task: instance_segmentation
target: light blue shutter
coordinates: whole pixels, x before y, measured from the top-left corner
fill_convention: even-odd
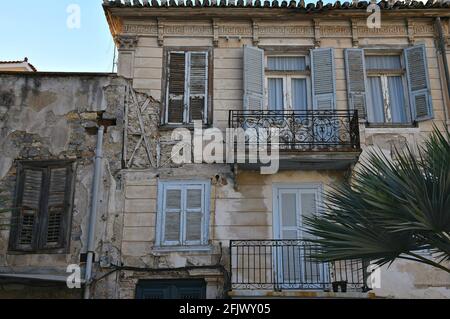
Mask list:
[[[185,239],[187,243],[194,244],[200,244],[202,239],[202,223],[203,213],[202,209],[203,205],[203,189],[202,185],[188,185],[186,188],[185,226]]]
[[[314,110],[334,110],[336,103],[335,73],[334,58],[333,48],[321,48],[311,50],[312,87],[313,105]]]
[[[191,123],[195,120],[202,120],[206,125],[207,121],[207,111],[208,91],[207,93],[208,85],[208,56],[207,52],[190,52],[189,57],[189,123]]]
[[[344,50],[345,54],[346,75],[347,85],[347,89],[349,108],[351,110],[357,110],[359,117],[365,119],[366,117],[366,104],[367,98],[365,62],[364,53],[363,49],[352,48]]]
[[[245,111],[261,110],[263,109],[264,97],[264,51],[258,48],[249,46],[244,46],[244,99],[243,103]]]
[[[412,113],[416,121],[421,121],[429,119],[433,117],[431,97],[427,63],[425,47],[423,44],[404,49],[405,55],[410,102]]]
[[[182,189],[178,186],[173,186],[166,188],[165,192],[164,211],[163,210],[164,217],[164,227],[163,244],[168,245],[177,245],[181,244],[181,230],[182,208]]]

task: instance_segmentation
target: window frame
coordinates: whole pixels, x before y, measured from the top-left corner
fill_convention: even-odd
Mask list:
[[[307,101],[307,106],[306,110],[312,110],[312,100],[311,77],[311,63],[309,55],[304,53],[266,53],[264,57],[265,61],[264,87],[265,89],[264,104],[266,110],[271,110],[269,104],[269,79],[283,79],[283,111],[294,111],[292,104],[292,79],[306,79]],[[268,61],[269,57],[304,57],[306,67],[304,71],[284,71],[270,70],[268,67]]]
[[[364,49],[364,55],[365,60],[369,56],[384,56],[389,55],[394,56],[398,56],[401,64],[401,69],[368,69],[366,64],[366,74],[367,78],[372,77],[379,77],[381,82],[381,87],[383,96],[382,100],[385,101],[385,97],[389,97],[388,77],[399,76],[401,77],[403,88],[403,94],[406,116],[407,118],[405,122],[401,123],[393,123],[391,114],[391,121],[386,121],[386,112],[385,112],[387,105],[383,103],[383,108],[384,122],[370,122],[367,114],[367,125],[372,126],[397,126],[412,125],[414,122],[412,112],[412,106],[409,99],[408,82],[406,76],[406,70],[405,59],[403,51],[393,50],[376,50]],[[370,95],[370,86],[367,84],[367,100],[371,102],[367,104],[367,108],[373,107]],[[392,115],[392,109],[389,101],[389,109]],[[368,110],[365,111],[369,114]]]
[[[208,249],[209,235],[210,205],[211,183],[212,182],[204,180],[178,180],[174,181],[158,181],[158,203],[156,227],[156,235],[155,248],[162,250],[199,250]],[[165,214],[166,210],[165,206],[167,190],[173,189],[181,190],[180,224],[180,241],[164,241],[165,231]],[[202,206],[201,211],[202,215],[201,224],[201,239],[198,241],[187,240],[186,229],[186,217],[188,213],[187,203],[185,193],[186,195],[188,189],[193,189],[195,188],[201,188],[202,192]]]
[[[213,51],[211,47],[165,47],[163,54],[163,76],[161,86],[161,102],[160,117],[160,125],[168,127],[193,127],[193,122],[189,122],[189,107],[183,107],[183,123],[168,122],[169,77],[170,55],[172,53],[206,53],[207,57],[206,70],[207,80],[205,98],[205,107],[204,111],[205,117],[202,122],[204,126],[212,124],[213,120],[213,67]],[[183,103],[185,105],[189,105],[189,83],[186,79],[189,79],[189,70],[187,62],[185,66],[185,84]]]
[[[51,160],[45,161],[21,160],[17,162],[17,175],[13,201],[14,205],[11,216],[12,224],[9,237],[8,254],[67,254],[70,249],[70,241],[74,202],[76,162],[72,160]],[[63,232],[60,245],[53,247],[45,247],[42,243],[46,234],[45,229],[41,224],[47,220],[48,216],[48,209],[44,213],[42,210],[44,203],[40,203],[39,214],[37,220],[38,226],[31,249],[23,248],[18,242],[19,238],[19,227],[20,213],[18,208],[21,196],[23,196],[24,181],[24,173],[26,169],[37,169],[46,170],[43,180],[43,184],[48,186],[50,173],[50,169],[67,168],[67,173],[66,177],[68,181],[66,187],[65,200],[68,206],[63,217]],[[44,190],[44,195],[41,190],[41,197],[46,196],[44,202],[48,202],[49,190]],[[16,225],[13,224],[14,219],[18,221]]]

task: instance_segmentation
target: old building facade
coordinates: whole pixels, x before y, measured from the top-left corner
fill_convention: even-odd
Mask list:
[[[318,264],[305,258],[314,248],[304,241],[308,236],[302,227],[302,217],[320,212],[322,194],[334,183],[350,177],[369,149],[379,148],[390,157],[394,148],[417,147],[435,125],[442,129],[449,125],[448,52],[450,7],[443,3],[412,4],[380,2],[381,28],[367,27],[367,3],[323,5],[291,2],[217,3],[205,2],[104,1],[105,14],[119,51],[118,74],[30,74],[4,73],[0,77],[1,142],[0,187],[14,208],[10,224],[0,230],[0,297],[23,296],[81,296],[81,289],[66,289],[67,264],[85,265],[90,232],[95,233],[93,280],[84,283],[93,298],[153,298],[188,297],[195,298],[296,297],[450,297],[450,278],[444,273],[414,263],[399,262],[370,276],[370,266],[364,261]],[[192,133],[204,145],[208,134],[226,133],[228,128],[271,128],[280,128],[279,169],[275,174],[261,174],[266,163],[229,159],[230,150],[215,151],[216,163],[194,155],[191,163],[176,164],[172,151],[179,143],[173,132]],[[95,223],[89,223],[94,150],[99,127],[105,127],[98,208]],[[45,289],[35,282],[47,284]]]

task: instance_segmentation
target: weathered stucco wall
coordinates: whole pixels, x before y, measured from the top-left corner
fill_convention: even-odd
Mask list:
[[[224,297],[229,262],[228,247],[230,239],[273,239],[273,203],[272,192],[274,183],[291,184],[320,183],[326,189],[349,173],[342,171],[285,171],[272,175],[264,176],[255,171],[232,171],[232,166],[217,164],[174,165],[170,160],[171,147],[170,130],[158,128],[161,99],[164,82],[163,47],[213,47],[213,126],[223,129],[228,127],[228,110],[243,110],[243,45],[325,47],[335,47],[337,109],[347,109],[347,99],[343,49],[358,45],[362,47],[410,45],[411,39],[405,20],[385,21],[388,27],[376,32],[359,26],[356,41],[350,20],[330,20],[321,23],[318,34],[312,21],[266,21],[258,23],[256,38],[254,24],[249,21],[222,21],[217,25],[205,20],[189,21],[164,21],[163,33],[159,35],[156,20],[125,20],[119,54],[119,74],[132,79],[133,88],[140,93],[129,91],[127,79],[110,75],[39,74],[31,75],[0,74],[0,190],[12,198],[16,180],[16,159],[74,159],[77,164],[70,253],[61,255],[24,254],[12,255],[7,253],[9,230],[0,231],[0,271],[63,274],[68,263],[79,263],[80,253],[85,251],[87,220],[90,198],[95,140],[94,127],[115,119],[115,126],[109,126],[105,137],[101,199],[96,232],[97,262],[101,257],[104,268],[96,267],[96,278],[118,266],[123,267],[95,284],[95,298],[134,298],[138,279],[201,278],[207,280],[207,296],[211,298]],[[209,250],[173,252],[154,248],[157,220],[158,181],[199,179],[211,181]],[[441,126],[444,120],[444,103],[430,19],[418,19],[414,32],[414,42],[426,44],[432,92],[435,121],[426,121],[413,128],[370,128],[360,125],[363,150],[379,147],[390,156],[395,146],[418,145],[435,123]],[[382,288],[375,292],[382,296],[450,296],[448,283],[437,274],[411,264],[396,264],[391,269],[382,271]],[[0,283],[0,287],[11,289],[11,285]],[[137,41],[128,41],[137,35]]]
[[[164,87],[164,48],[193,47],[212,47],[213,61],[213,126],[224,130],[228,125],[229,110],[243,110],[243,45],[256,45],[262,48],[285,47],[298,48],[331,47],[335,49],[337,109],[346,110],[348,106],[344,56],[344,49],[353,47],[368,48],[378,47],[402,49],[412,44],[425,43],[435,121],[420,122],[417,127],[395,128],[370,128],[361,123],[360,130],[363,153],[361,157],[362,162],[368,149],[379,149],[391,157],[395,148],[403,149],[408,143],[414,150],[432,129],[433,123],[442,129],[446,121],[443,87],[441,82],[442,72],[439,67],[435,44],[433,21],[429,19],[385,19],[381,30],[368,30],[364,20],[337,19],[309,20],[259,21],[223,19],[217,21],[199,19],[187,21],[182,19],[158,21],[154,19],[125,18],[119,38],[119,74],[133,78],[133,87],[140,92],[145,92],[161,103]],[[127,171],[125,181],[125,222],[123,248],[124,260],[135,265],[180,267],[192,264],[207,265],[212,262],[220,244],[225,248],[231,239],[273,238],[272,183],[322,183],[325,187],[342,178],[346,172],[318,171],[297,171],[281,172],[272,176],[262,176],[257,172],[239,172],[236,177],[227,166],[216,165],[212,167],[205,165],[177,166],[170,163],[167,155],[171,148],[170,131],[159,131],[162,161],[174,169],[145,170],[137,172]],[[155,238],[157,203],[157,182],[165,176],[174,179],[194,178],[211,179],[213,184],[211,194],[210,242],[213,246],[212,253],[203,253],[203,258],[199,258],[197,253],[164,253],[152,251]],[[431,283],[433,276],[440,276],[434,271],[424,277],[423,270],[411,265],[403,268],[393,267],[382,272],[383,289],[375,290],[379,296],[449,296],[448,283]],[[128,272],[127,277],[127,287],[123,287],[123,294],[132,296],[136,278],[144,275]],[[403,285],[397,283],[403,280],[407,268],[410,279]],[[426,288],[423,278],[430,278],[430,285],[439,288]],[[147,278],[160,278],[154,274],[147,274]],[[171,278],[182,277],[187,275],[173,274]],[[422,284],[412,284],[421,277]],[[223,265],[229,266],[226,254]],[[220,176],[217,184],[216,175]]]
[[[117,258],[118,250],[114,250],[115,241],[120,239],[121,222],[120,201],[115,202],[115,197],[119,188],[122,151],[124,98],[127,81],[114,75],[101,74],[0,74],[0,192],[9,199],[5,206],[12,207],[16,181],[16,160],[75,160],[75,177],[74,198],[69,250],[68,254],[12,254],[8,252],[9,227],[2,227],[0,234],[0,273],[21,273],[55,275],[67,275],[66,268],[69,264],[80,264],[80,254],[86,252],[87,231],[93,168],[93,159],[96,142],[96,128],[100,125],[115,124],[108,127],[104,140],[104,155],[99,208],[96,232],[96,256],[110,255]],[[58,296],[63,297],[69,295],[80,297],[80,289],[68,291],[62,282],[59,295],[42,292],[41,297]],[[21,294],[26,297],[39,297],[39,289],[27,289],[27,294]],[[4,287],[0,281],[0,291],[3,296],[12,289],[5,281]],[[20,294],[20,286],[11,292],[11,296]]]

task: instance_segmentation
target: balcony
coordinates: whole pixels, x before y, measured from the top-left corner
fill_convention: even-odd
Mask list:
[[[231,240],[230,245],[231,266],[230,264],[231,289],[237,296],[239,290],[260,290],[283,291],[287,290],[328,292],[341,293],[365,293],[369,290],[367,284],[368,275],[367,271],[368,263],[360,260],[328,262],[317,262],[310,257],[319,251],[319,246],[300,240]]]
[[[250,163],[247,151],[257,144],[266,144],[268,149],[277,149],[279,153],[279,161],[280,169],[301,169],[305,170],[328,169],[347,169],[357,162],[360,154],[359,125],[357,111],[233,111],[229,112],[229,127],[235,129],[241,128],[245,130],[246,155],[238,154],[236,161],[242,169],[255,169],[264,165],[258,161],[257,163]],[[278,129],[278,142],[274,142],[272,133],[269,129]]]

